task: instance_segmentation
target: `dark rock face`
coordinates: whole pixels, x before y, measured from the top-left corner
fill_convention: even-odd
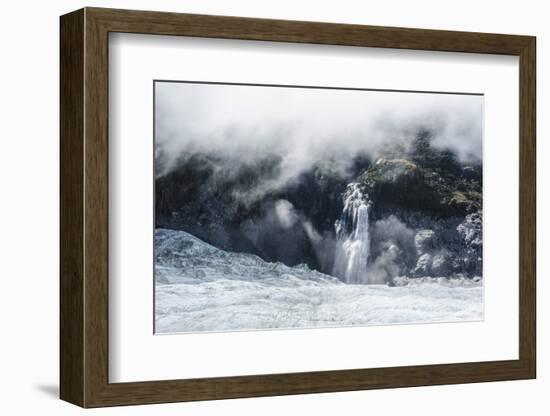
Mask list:
[[[410,276],[450,276],[457,275],[469,277],[482,276],[482,201],[481,194],[482,186],[481,165],[462,166],[452,153],[445,151],[438,151],[430,146],[429,136],[425,133],[420,133],[415,142],[412,151],[407,158],[379,158],[358,179],[372,203],[372,216],[375,224],[382,223],[389,218],[394,218],[408,233],[403,235],[411,241],[382,238],[397,246],[402,260],[399,264],[399,274]],[[373,255],[384,253],[374,247]],[[379,227],[374,226],[375,239]]]
[[[168,174],[156,179],[155,186],[156,227],[184,230],[223,250],[253,253],[270,262],[279,261],[291,266],[303,263],[322,272],[331,274],[333,268],[336,239],[335,224],[342,214],[344,195],[348,184],[356,182],[369,200],[370,248],[367,270],[375,282],[392,282],[396,276],[420,277],[427,276],[482,276],[482,168],[480,163],[461,163],[451,151],[432,147],[430,133],[421,131],[408,149],[392,149],[373,160],[365,156],[357,157],[346,172],[330,170],[327,163],[321,163],[281,186],[263,191],[263,183],[268,183],[285,169],[276,158],[262,160],[237,170],[225,169],[232,161],[196,156],[184,161]],[[263,192],[251,196],[250,189]]]
[[[482,252],[483,248],[482,225],[482,217],[481,212],[467,215],[465,220],[456,228],[462,239],[463,247],[463,263],[466,274],[481,276],[482,274]]]
[[[280,189],[268,192],[258,197],[250,198],[248,192],[253,188],[261,189],[261,185],[275,176],[281,167],[277,159],[266,160],[231,175],[220,172],[216,167],[226,165],[228,161],[194,157],[167,175],[157,178],[155,184],[155,222],[157,228],[166,228],[186,231],[215,246],[229,251],[254,253],[269,262],[280,261],[290,266],[305,263],[312,268],[325,272],[332,269],[334,222],[342,210],[341,194],[352,177],[333,173],[321,167],[316,167]],[[366,168],[363,163],[358,169]]]

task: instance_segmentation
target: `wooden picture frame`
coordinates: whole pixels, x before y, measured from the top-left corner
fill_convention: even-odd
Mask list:
[[[93,407],[281,395],[508,380],[530,379],[536,377],[536,282],[535,269],[536,235],[535,64],[536,43],[534,37],[523,36],[322,23],[92,8],[86,8],[62,16],[60,21],[61,39],[60,61],[61,73],[60,109],[61,158],[60,327],[60,398],[83,407]],[[108,35],[115,32],[355,46],[511,55],[519,56],[520,181],[519,354],[518,360],[348,370],[124,383],[109,383],[108,374],[108,116]]]

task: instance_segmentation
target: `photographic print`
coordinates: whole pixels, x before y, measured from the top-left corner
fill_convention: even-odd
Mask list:
[[[173,81],[154,81],[155,228],[154,232],[155,326],[156,334],[475,321],[483,319],[483,250],[482,186],[483,94],[370,90],[363,89]]]

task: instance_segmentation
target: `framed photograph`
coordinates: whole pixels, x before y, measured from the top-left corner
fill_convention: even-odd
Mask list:
[[[92,407],[526,379],[536,377],[535,174],[535,37],[92,8],[84,8],[61,17],[61,137],[60,398],[83,407]]]

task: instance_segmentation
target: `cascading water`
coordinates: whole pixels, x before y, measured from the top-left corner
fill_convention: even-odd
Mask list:
[[[369,204],[367,196],[363,194],[358,183],[351,183],[347,187],[344,197],[344,206],[340,220],[336,221],[335,226],[338,243],[337,244],[333,274],[343,279],[346,283],[365,284],[369,283],[367,272],[367,264],[370,246],[369,225]]]

